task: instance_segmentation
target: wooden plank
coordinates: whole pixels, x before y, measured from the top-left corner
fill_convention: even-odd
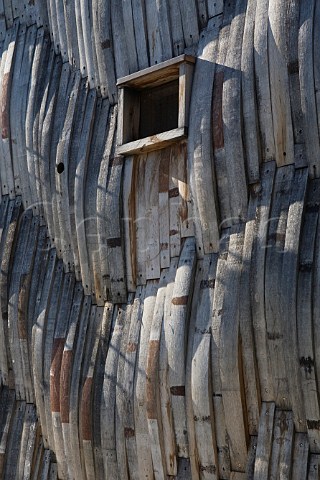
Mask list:
[[[80,67],[79,52],[77,41],[77,30],[75,10],[75,2],[68,0],[64,0],[63,2],[66,33],[67,46],[68,56],[69,61],[73,67]]]
[[[4,478],[11,480],[14,480],[16,477],[19,455],[19,451],[21,442],[21,437],[23,426],[23,422],[25,411],[26,406],[25,402],[17,401],[15,404],[14,411],[10,428],[7,447],[4,470],[3,473]]]
[[[0,39],[1,43],[5,38],[6,30],[6,24],[4,10],[4,5],[3,0],[1,0],[0,3],[0,17],[1,15],[0,24]]]
[[[133,15],[134,15],[133,10],[133,4],[132,0],[122,0],[122,7],[124,24],[126,25],[126,40],[128,52],[129,70],[130,72],[134,72],[138,70],[138,60],[136,44],[135,35]]]
[[[247,430],[246,413],[244,410],[244,388],[242,375],[241,354],[241,347],[239,335],[240,278],[241,273],[242,253],[244,236],[242,228],[238,228],[236,232],[230,235],[230,239],[225,282],[225,288],[233,292],[233,295],[225,295],[221,320],[220,345],[220,367],[222,400],[225,413],[226,428],[228,433],[231,465],[232,470],[244,473],[245,469],[247,456]]]
[[[21,115],[21,99],[19,99],[18,92],[21,94],[19,87],[22,64],[23,62],[24,48],[27,36],[25,26],[19,26],[18,36],[16,44],[16,48],[15,59],[13,67],[11,91],[10,112],[11,140],[12,157],[15,191],[16,195],[21,194],[21,182],[19,164],[18,156],[19,154],[19,148],[17,144],[18,128],[19,123],[17,120],[19,115]]]
[[[116,74],[116,78],[123,77],[129,74],[129,64],[126,46],[126,42],[124,33],[125,31],[123,16],[123,12],[122,3],[117,1],[112,0],[110,4],[111,12],[112,35],[113,41],[113,49],[115,68]]]
[[[201,474],[201,478],[208,479],[215,479],[219,477],[218,468],[218,457],[216,443],[213,406],[210,348],[212,333],[211,325],[212,321],[210,312],[212,312],[215,278],[217,263],[217,255],[211,255],[204,258],[201,268],[203,271],[203,279],[200,284],[200,291],[198,296],[197,317],[194,329],[195,330],[194,337],[191,376],[193,411],[194,416],[196,440],[199,459],[199,467]]]
[[[297,336],[297,313],[296,306],[297,284],[296,279],[298,263],[298,253],[300,245],[300,241],[295,232],[300,231],[306,191],[308,172],[306,168],[296,171],[292,187],[292,192],[290,200],[283,257],[282,276],[283,292],[281,308],[281,320],[283,323],[284,343],[287,347],[285,350],[285,360],[287,368],[287,372],[290,398],[293,412],[296,431],[305,431],[306,425],[306,421],[302,398],[301,379],[299,373],[299,358]],[[283,282],[285,278],[285,285]]]
[[[93,53],[91,37],[91,30],[92,20],[91,22],[92,15],[90,2],[87,0],[80,0],[80,8],[82,24],[82,28],[84,48],[86,68],[86,72],[88,77],[89,88],[96,86],[93,59]]]
[[[62,57],[63,64],[64,63],[68,61],[67,39],[66,28],[66,22],[63,2],[55,0],[56,11],[57,17],[57,22],[59,41],[59,50]]]
[[[49,12],[50,26],[51,26],[50,30],[55,49],[55,53],[58,55],[60,52],[60,44],[59,31],[57,13],[57,9],[56,1],[54,0],[47,0],[48,12]]]
[[[107,291],[110,287],[110,278],[107,253],[106,226],[104,220],[107,214],[105,210],[106,203],[105,200],[107,181],[109,166],[112,150],[115,132],[116,122],[116,108],[110,110],[110,117],[108,123],[109,127],[108,131],[103,155],[101,161],[98,180],[97,197],[97,227],[98,235],[99,251],[101,274],[103,283],[102,288],[104,300],[107,300]]]
[[[22,371],[22,361],[20,353],[19,342],[18,310],[20,282],[20,278],[22,267],[23,258],[25,254],[28,236],[31,223],[32,212],[29,211],[22,217],[20,230],[15,248],[15,253],[12,267],[10,284],[9,287],[8,320],[8,337],[10,353],[11,354],[14,377],[16,396],[18,400],[25,400],[25,392]]]
[[[259,140],[257,110],[256,91],[254,79],[254,32],[256,8],[256,0],[248,0],[243,36],[243,40],[241,60],[241,69],[242,73],[241,80],[243,117],[244,121],[244,131],[246,159],[248,179],[248,183],[256,183],[259,179]]]
[[[25,200],[27,208],[31,206],[34,210],[35,214],[38,214],[38,207],[37,188],[31,189],[31,184],[36,186],[36,168],[35,153],[37,146],[33,145],[34,135],[34,124],[36,124],[35,119],[37,111],[40,107],[37,105],[38,99],[37,94],[40,87],[39,81],[44,70],[42,63],[44,59],[45,44],[44,43],[44,30],[41,28],[37,34],[35,49],[30,78],[30,88],[28,97],[25,124],[26,146],[26,153],[28,172],[28,177],[30,180],[30,198]]]
[[[262,401],[271,401],[273,398],[273,386],[271,373],[270,358],[268,354],[268,348],[265,313],[265,300],[264,296],[265,282],[265,277],[264,273],[266,252],[265,248],[267,236],[267,227],[270,216],[271,196],[274,180],[275,162],[268,162],[263,165],[263,169],[261,175],[261,187],[256,214],[256,220],[254,230],[254,236],[251,266],[251,298],[253,329],[256,349],[260,352],[257,358],[261,395]]]
[[[5,339],[5,317],[2,316],[2,308],[0,314],[0,377],[2,385],[8,385],[8,368],[7,349]],[[5,198],[4,196],[0,205],[0,251],[1,257],[3,251],[6,234],[5,232],[7,219],[7,214],[9,203],[9,199],[7,195]]]
[[[214,17],[222,13],[223,13],[223,0],[218,0],[214,2],[212,2],[209,0],[208,3],[208,16],[209,18]]]
[[[134,223],[135,218],[135,196],[132,188],[134,180],[134,164],[133,166],[134,158],[132,157],[127,157],[124,162],[123,185],[123,213],[124,235],[125,262],[126,268],[126,285],[128,292],[132,292],[136,290],[136,260],[135,255],[136,251]],[[159,193],[159,215],[161,220],[160,195]],[[161,236],[160,238],[160,244],[161,242]]]
[[[92,4],[93,22],[93,31],[98,65],[100,88],[100,92],[103,98],[108,97],[112,105],[117,101],[117,94],[115,74],[115,67],[112,48],[112,31],[111,26],[110,3],[102,2],[99,0],[93,0]]]
[[[161,152],[159,170],[159,231],[160,253],[160,268],[168,268],[170,265],[170,255],[169,244],[170,240],[169,233],[170,229],[169,206],[169,150],[165,150]]]
[[[275,415],[274,424],[274,429],[273,442],[270,466],[270,478],[291,478],[292,458],[292,452],[294,429],[292,414],[292,412],[288,412],[277,410]]]
[[[44,338],[43,349],[43,395],[44,399],[43,401],[46,420],[44,425],[46,425],[46,430],[44,430],[45,442],[47,442],[50,449],[54,450],[54,441],[52,420],[50,400],[50,372],[52,352],[55,327],[62,292],[63,280],[63,268],[62,261],[58,261],[56,265],[51,292],[50,300],[48,303],[47,321],[46,334]]]
[[[88,88],[86,80],[82,80],[81,82],[79,95],[77,103],[76,110],[74,115],[73,132],[71,136],[71,142],[69,160],[68,177],[69,207],[71,231],[71,241],[73,256],[73,260],[72,269],[74,269],[77,281],[81,281],[81,275],[77,236],[75,214],[75,180],[78,154],[79,150],[82,129],[86,106],[88,92]]]
[[[18,102],[20,113],[16,118],[17,128],[17,133],[16,138],[17,142],[18,154],[17,161],[19,162],[20,178],[21,182],[20,187],[20,192],[23,193],[23,204],[25,205],[28,200],[30,205],[31,192],[30,191],[27,161],[26,142],[25,132],[26,128],[26,115],[30,80],[37,30],[35,26],[28,27],[26,34],[26,38],[20,74],[18,84],[19,91]]]
[[[163,319],[165,312],[165,303],[167,283],[173,280],[175,272],[173,269],[164,269],[161,274],[154,310],[150,334],[149,344],[147,356],[146,373],[146,403],[148,427],[153,465],[156,479],[166,479],[166,463],[165,446],[166,438],[162,426],[160,391],[160,341]]]
[[[135,213],[133,229],[136,237],[135,244],[133,244],[133,251],[135,256],[136,268],[136,281],[137,285],[144,285],[146,282],[146,255],[145,242],[146,220],[146,203],[145,180],[145,172],[147,157],[144,155],[140,155],[137,159],[136,165],[134,169],[134,176],[132,184],[132,194],[135,200]]]
[[[2,165],[0,169],[2,184],[2,192],[5,194],[9,194],[10,198],[14,198],[14,186],[12,162],[11,154],[10,141],[10,94],[12,79],[12,65],[14,61],[15,47],[18,31],[18,24],[16,21],[14,27],[7,33],[4,45],[4,50],[2,57],[0,74],[1,82],[1,96],[0,100],[1,110],[0,126],[1,136],[1,152],[3,160],[1,163]]]
[[[314,80],[314,84],[316,99],[316,103],[317,115],[318,127],[320,124],[319,110],[320,100],[319,90],[320,80],[320,64],[317,53],[317,49],[313,47],[313,58]],[[313,34],[314,38],[318,38],[320,26],[319,16],[320,8],[318,2],[315,2],[314,18],[313,29]],[[297,16],[299,22],[299,11]],[[298,2],[297,9],[300,7]]]
[[[263,161],[267,161],[274,160],[276,155],[274,134],[269,77],[270,62],[268,58],[268,0],[261,2],[257,2],[254,33],[254,55],[255,75],[257,94],[259,101],[257,105],[259,120],[261,144],[261,152]]]
[[[28,0],[24,0],[24,6],[23,4],[24,10],[24,18],[27,26],[29,26],[35,23],[36,23],[36,5],[33,3],[28,2]]]
[[[8,331],[8,314],[9,292],[9,279],[14,256],[13,253],[15,242],[16,230],[20,215],[21,207],[21,197],[17,197],[17,199],[10,201],[5,233],[2,253],[0,275],[0,302],[4,333],[4,338],[9,338]],[[8,379],[6,383],[13,388],[13,384],[14,380],[12,376],[13,372],[12,360],[9,349],[8,343],[6,341],[5,346],[7,351]]]
[[[117,84],[118,87],[123,87],[128,86],[137,89],[145,88],[151,85],[155,86],[166,83],[178,78],[179,74],[179,68],[181,63],[195,63],[195,57],[190,55],[182,54],[177,57],[164,61],[159,64],[154,65],[137,72],[118,79]]]
[[[69,183],[68,179],[69,171],[69,158],[75,111],[79,93],[80,83],[80,73],[71,76],[70,80],[72,87],[69,101],[64,121],[57,147],[55,162],[54,168],[55,172],[55,181],[57,197],[57,211],[59,226],[59,231],[61,236],[60,245],[61,249],[58,253],[64,259],[65,271],[70,272],[73,261],[73,255],[71,245],[71,235],[69,190]]]
[[[289,89],[291,104],[291,112],[295,145],[301,145],[305,143],[305,138],[303,124],[303,117],[301,107],[301,96],[299,74],[298,49],[298,44],[297,39],[299,35],[300,7],[300,2],[294,1],[287,7],[287,18],[286,20],[288,27],[286,31],[287,53],[286,51],[289,79]]]
[[[95,467],[95,475],[98,477],[104,477],[104,470],[101,443],[101,432],[100,411],[101,397],[103,389],[104,373],[105,360],[106,360],[109,343],[113,313],[113,305],[107,301],[104,306],[99,342],[94,374],[93,391],[92,428],[92,433]]]
[[[248,452],[248,457],[246,470],[247,480],[253,480],[254,478],[254,471],[256,455],[257,441],[257,436],[252,436],[251,438],[249,451]]]
[[[54,229],[52,211],[52,198],[51,171],[54,168],[48,158],[48,153],[50,150],[52,136],[54,123],[54,115],[58,93],[61,70],[62,65],[61,58],[57,57],[54,63],[53,70],[48,92],[48,100],[46,103],[42,129],[40,153],[39,158],[39,178],[44,215],[48,229],[48,231],[51,241],[54,241],[55,234]]]
[[[214,78],[213,101],[212,107],[213,135],[213,141],[214,159],[217,188],[217,194],[219,201],[219,210],[220,223],[223,228],[230,226],[232,221],[230,202],[229,189],[227,174],[227,164],[224,145],[223,118],[222,115],[222,105],[224,74],[224,66],[227,52],[230,29],[230,25],[226,25],[221,28],[219,35],[219,46],[217,58],[217,64]]]
[[[179,0],[179,3],[185,43],[186,47],[189,47],[197,43],[199,39],[199,34],[197,18],[196,4],[194,0],[187,1],[185,0]]]
[[[116,151],[117,155],[129,155],[146,153],[147,152],[164,148],[180,140],[184,140],[187,136],[187,130],[184,126],[183,128],[177,128],[161,133],[130,142],[122,145],[118,145]]]
[[[87,68],[85,54],[84,37],[82,24],[81,11],[81,0],[75,0],[75,13],[76,21],[77,37],[77,41],[79,52],[79,66],[81,74],[83,78],[87,77]]]
[[[44,335],[44,326],[46,321],[49,308],[49,304],[53,287],[54,278],[54,274],[56,267],[56,254],[54,250],[51,250],[46,268],[46,276],[45,276],[39,309],[37,313],[37,318],[32,333],[32,354],[33,376],[35,395],[35,399],[43,433],[44,445],[48,445],[47,437],[48,438],[46,423],[45,406],[43,393],[45,380],[43,376],[44,371],[43,358],[45,342]]]
[[[88,94],[85,116],[83,122],[81,137],[77,159],[76,166],[74,186],[74,198],[75,220],[80,266],[81,276],[83,283],[85,296],[92,292],[91,280],[88,267],[88,255],[86,243],[85,232],[84,204],[85,184],[90,144],[95,113],[96,101],[96,92],[92,89]]]
[[[61,235],[59,222],[57,202],[58,200],[58,195],[56,183],[56,170],[54,167],[60,135],[61,135],[67,110],[70,90],[70,84],[69,82],[71,73],[69,64],[65,63],[62,68],[54,115],[51,141],[50,148],[50,165],[49,170],[50,174],[51,196],[50,201],[52,205],[52,240],[53,244],[57,249],[59,256],[62,252],[61,241]]]
[[[90,272],[93,291],[93,301],[102,306],[104,304],[103,299],[103,293],[102,288],[103,284],[101,276],[101,270],[99,262],[99,247],[97,225],[97,190],[100,166],[104,151],[106,140],[106,130],[105,126],[108,120],[110,104],[108,100],[98,99],[94,125],[93,128],[93,136],[90,151],[90,167],[87,171],[85,191],[85,195],[86,201],[84,207],[86,238],[88,253],[89,270]]]
[[[238,2],[230,29],[229,45],[226,57],[226,68],[224,72],[224,77],[222,101],[222,109],[224,140],[224,145],[227,163],[227,176],[229,187],[230,205],[231,209],[232,223],[236,224],[246,219],[247,207],[247,192],[245,166],[245,160],[243,150],[241,124],[241,76],[240,72],[241,66],[242,40],[243,36],[245,18],[244,13],[245,2]],[[234,152],[237,152],[237,157],[234,156]]]
[[[110,297],[113,302],[118,303],[125,302],[127,295],[125,277],[124,250],[123,238],[121,232],[121,202],[122,174],[124,161],[123,157],[114,157],[110,163],[110,170],[108,182],[106,190],[105,208],[106,216],[106,234],[108,261],[110,280]]]
[[[254,479],[257,480],[264,479],[268,478],[269,466],[272,448],[272,441],[275,407],[275,403],[269,403],[263,402],[262,405],[260,420],[256,453],[255,467],[254,470]]]
[[[135,369],[138,356],[138,348],[140,331],[143,309],[143,304],[145,293],[144,287],[137,287],[135,298],[133,302],[131,314],[129,331],[125,346],[125,352],[124,356],[125,360],[123,368],[123,390],[124,394],[123,403],[123,418],[122,422],[125,439],[125,447],[127,459],[127,466],[130,478],[135,479],[139,479],[139,473],[137,452],[135,436],[134,407],[134,383]]]
[[[301,88],[301,106],[302,110],[304,131],[306,151],[306,155],[309,166],[310,177],[319,177],[320,165],[317,160],[320,154],[320,148],[317,124],[317,113],[315,87],[313,61],[314,61],[313,52],[313,30],[315,3],[314,1],[302,1],[300,4],[300,19],[298,56],[300,88]]]
[[[51,70],[53,63],[53,50],[50,46],[49,37],[45,32],[41,46],[39,61],[36,66],[37,52],[37,48],[35,52],[31,77],[36,79],[36,81],[31,81],[29,100],[27,110],[26,121],[30,119],[33,123],[32,136],[30,131],[30,143],[32,143],[32,154],[27,156],[29,176],[31,184],[35,184],[35,192],[32,197],[35,204],[33,208],[35,213],[43,216],[42,196],[40,178],[40,164],[41,138],[43,123],[43,118],[45,106],[45,98],[48,91],[47,87],[51,77]],[[32,94],[34,104],[30,104],[30,98]]]
[[[289,407],[289,389],[284,355],[283,328],[281,322],[281,306],[280,297],[283,251],[285,242],[286,226],[290,197],[294,175],[294,165],[279,168],[276,173],[272,198],[272,205],[268,223],[268,230],[266,244],[265,277],[265,308],[268,348],[273,381],[273,385],[274,397],[278,406],[284,409]]]
[[[188,152],[188,168],[189,174],[188,183],[194,199],[193,215],[199,255],[213,252],[218,250],[219,237],[218,224],[218,206],[215,199],[214,186],[215,180],[211,157],[212,146],[211,131],[211,119],[212,83],[208,82],[204,85],[201,79],[213,77],[215,72],[215,62],[217,54],[219,28],[222,20],[220,16],[216,21],[203,35],[200,40],[198,61],[194,72],[193,89],[190,107],[190,118],[194,119],[189,128]],[[199,133],[203,141],[198,143]]]
[[[9,29],[12,27],[13,23],[13,19],[12,4],[11,0],[3,0],[4,8],[4,13],[6,22],[6,26],[8,30]]]
[[[36,312],[38,305],[45,273],[45,269],[42,266],[46,264],[48,252],[50,248],[47,237],[47,232],[46,228],[42,226],[39,230],[37,243],[38,243],[37,247],[34,251],[35,244],[30,250],[31,253],[35,252],[34,259],[32,265],[32,272],[30,266],[29,279],[26,279],[26,285],[28,288],[22,288],[22,293],[21,298],[19,301],[19,308],[21,308],[21,320],[27,318],[27,323],[26,325],[28,334],[28,338],[32,338],[32,330],[35,320]],[[32,241],[30,236],[30,238],[30,244]]]
[[[174,56],[179,56],[184,50],[185,45],[183,31],[182,20],[180,12],[179,0],[171,0],[170,5],[170,13],[171,25],[175,25],[171,32],[172,38],[172,42],[173,52]]]
[[[179,164],[182,160],[181,149],[173,145],[170,151],[169,178],[169,184],[168,188],[169,200],[169,218],[170,222],[169,227],[169,236],[170,258],[179,257],[181,249],[180,217],[179,215],[180,209],[179,180],[178,181],[179,173],[178,174]]]
[[[69,412],[70,448],[70,452],[72,459],[72,463],[70,467],[73,471],[76,478],[82,479],[84,478],[83,473],[81,457],[79,415],[80,393],[80,388],[82,384],[81,372],[82,368],[82,361],[85,356],[85,343],[89,325],[91,306],[91,297],[85,296],[83,301],[78,333],[77,337],[75,338],[76,342],[74,353],[72,374],[70,376],[70,392],[69,403],[70,407]]]
[[[297,328],[298,350],[303,400],[305,413],[307,421],[307,426],[311,453],[320,453],[320,433],[317,420],[320,416],[318,397],[316,394],[317,389],[316,374],[314,366],[314,358],[315,360],[312,314],[313,267],[315,243],[319,213],[320,199],[320,184],[318,180],[312,180],[309,185],[304,217],[299,258],[299,267],[297,291]]]
[[[128,294],[127,303],[125,306],[125,313],[124,326],[122,334],[119,357],[117,372],[116,400],[115,415],[116,443],[116,452],[119,474],[119,478],[126,480],[129,480],[128,466],[126,452],[126,435],[124,417],[126,409],[125,406],[124,376],[125,364],[126,362],[125,357],[127,348],[129,331],[130,331],[131,315],[133,307],[134,294]]]
[[[138,468],[139,478],[153,478],[152,454],[148,430],[146,403],[146,373],[148,349],[150,334],[157,291],[157,282],[150,280],[147,284],[146,288],[143,313],[140,333],[139,348],[138,346],[139,354],[136,364],[135,373],[135,381],[134,388],[135,392],[134,411],[134,415],[135,435],[137,452],[142,452],[138,456]]]
[[[29,310],[28,300],[33,301],[32,292],[32,285],[31,278],[34,268],[34,263],[38,258],[36,254],[37,247],[40,249],[48,247],[48,244],[43,245],[41,232],[39,228],[39,217],[34,217],[29,231],[28,240],[26,247],[22,264],[20,282],[20,288],[18,300],[18,325],[20,353],[22,361],[22,373],[25,392],[25,398],[28,403],[34,402],[34,381],[32,373],[32,341],[31,330],[33,326],[28,318]],[[39,277],[38,290],[34,312],[35,317],[37,314],[37,308],[40,302],[41,293],[44,279],[44,275]],[[41,260],[45,265],[47,261],[47,251],[41,256]]]
[[[14,408],[15,398],[14,391],[4,387],[3,392],[1,395],[1,427],[0,450],[0,473],[3,477],[5,467],[7,447],[9,439],[9,432],[11,424]]]
[[[157,153],[152,153],[147,156],[144,172],[144,186],[143,184],[145,199],[145,225],[144,232],[145,240],[143,246],[145,248],[146,276],[146,280],[153,279],[158,279],[160,276],[160,258],[159,253],[160,249],[159,240],[159,222],[158,199],[159,171],[159,157]]]
[[[161,28],[160,20],[161,16],[161,11],[166,14],[166,25],[168,28],[168,23],[167,10],[165,2],[157,2],[153,0],[146,0],[145,4],[146,14],[146,23],[148,36],[150,65],[156,65],[160,63],[164,60],[171,57],[171,41],[170,32],[166,39],[164,33]]]
[[[308,463],[309,443],[307,434],[301,433],[296,433],[294,440],[292,470],[292,480],[306,480],[307,476]]]
[[[164,333],[166,328],[165,325],[168,321],[170,317],[171,304],[178,259],[172,259],[169,272],[166,276],[167,285],[166,286],[164,310],[160,341],[159,362],[159,386],[161,417],[161,421],[164,441],[164,454],[167,474],[174,476],[177,474],[177,469],[176,446],[171,403],[171,398],[170,389],[168,383],[168,355]]]
[[[114,478],[119,478],[119,468],[117,463],[116,450],[116,425],[115,421],[116,403],[116,393],[117,371],[120,350],[121,338],[123,332],[125,316],[125,310],[120,306],[115,308],[114,313],[114,328],[111,336],[110,343],[105,365],[105,373],[100,411],[101,431],[101,442],[103,459],[105,472],[107,472]]]
[[[198,17],[198,21],[200,28],[201,31],[202,29],[202,28],[206,27],[208,19],[207,4],[206,0],[198,0],[197,3]]]
[[[54,48],[51,44],[49,58],[46,65],[45,72],[45,76],[42,81],[43,83],[43,87],[39,92],[39,101],[40,105],[36,112],[36,119],[35,126],[38,126],[34,130],[35,155],[36,167],[35,165],[36,175],[36,186],[38,202],[38,207],[40,218],[40,225],[45,225],[44,212],[44,206],[43,183],[43,159],[41,158],[42,136],[49,93],[51,80],[53,76],[55,61],[55,55]],[[45,36],[45,43],[49,42],[49,37]]]
[[[186,341],[186,331],[188,327],[191,304],[191,294],[195,270],[195,239],[192,237],[186,239],[180,255],[171,305],[171,314],[170,319],[165,326],[165,339],[168,351],[168,384],[170,388],[174,425],[177,447],[177,455],[184,458],[188,458],[188,444],[186,418],[185,391]]]
[[[309,463],[308,476],[308,480],[316,480],[319,478],[320,460],[319,456],[315,454],[314,454],[310,456]]]
[[[90,321],[92,328],[90,337],[91,341],[91,348],[86,350],[86,361],[83,370],[83,376],[84,382],[82,392],[80,407],[80,422],[82,444],[84,463],[84,470],[88,479],[95,479],[93,443],[92,426],[93,396],[93,379],[99,342],[103,312],[103,307],[93,307],[94,316]]]
[[[225,230],[221,238],[221,244],[217,266],[213,303],[212,316],[212,331],[211,354],[211,366],[214,414],[215,421],[217,446],[219,461],[219,474],[221,478],[226,479],[230,476],[231,465],[230,464],[230,453],[229,449],[224,408],[222,399],[220,367],[221,331],[221,325],[225,293],[224,289],[227,279],[227,261],[230,231]]]
[[[286,28],[285,18],[287,5],[285,1],[281,1],[269,0],[269,8],[268,13],[269,17],[268,30],[268,43],[270,86],[275,147],[275,159],[278,166],[294,163],[293,135],[290,104],[288,72],[287,67],[285,34]]]
[[[61,380],[62,373],[61,368],[64,347],[66,340],[69,323],[71,304],[73,298],[74,284],[74,279],[73,274],[69,273],[64,276],[63,286],[56,325],[54,334],[50,372],[50,396],[53,433],[59,476],[67,476],[68,469],[65,452],[63,445],[63,436],[61,420],[61,404],[60,400]]]
[[[70,439],[70,389],[74,355],[76,347],[76,335],[80,321],[83,296],[83,291],[82,287],[79,283],[75,285],[74,295],[72,301],[72,307],[70,313],[70,317],[67,336],[63,351],[61,362],[60,387],[60,409],[64,449],[66,457],[68,469],[68,474],[71,478],[74,474],[72,460],[72,451]]]
[[[242,355],[243,373],[245,389],[248,430],[250,435],[257,435],[260,412],[260,390],[258,380],[257,362],[255,352],[254,336],[252,324],[251,311],[250,284],[250,275],[252,256],[252,250],[254,239],[255,218],[258,201],[258,197],[255,191],[252,191],[249,202],[248,214],[246,223],[242,259],[242,267],[240,283],[241,295],[241,306],[240,313],[239,324],[242,346]]]
[[[34,405],[26,404],[25,415],[24,414],[23,425],[21,435],[21,442],[18,460],[17,470],[16,475],[17,473],[18,478],[23,478],[24,474],[32,469],[27,466],[31,467],[30,462],[30,454],[27,450],[33,447],[32,443],[33,437],[32,433],[34,432],[37,419]],[[26,466],[27,468],[25,470],[25,463],[27,464]],[[31,438],[29,440],[29,434]]]

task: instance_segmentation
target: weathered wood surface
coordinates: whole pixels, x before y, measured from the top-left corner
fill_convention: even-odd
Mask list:
[[[233,2],[205,0],[37,1],[0,0],[0,478],[80,479],[234,479],[319,478],[320,435],[319,382],[320,301],[319,144],[319,1],[237,0]],[[140,71],[149,67],[149,81],[176,74],[181,55],[195,56],[193,80],[186,85],[192,100],[184,103],[175,130],[120,146],[118,140],[124,134],[116,102],[127,102],[127,95],[118,95],[118,87],[131,79],[139,89],[145,80]]]

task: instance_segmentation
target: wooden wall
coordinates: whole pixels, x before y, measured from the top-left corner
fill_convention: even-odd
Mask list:
[[[226,480],[286,478],[295,480],[319,478],[320,452],[319,264],[320,151],[319,58],[320,1],[308,0],[212,0],[28,1],[0,0],[0,405],[0,477],[7,479],[130,479]],[[188,139],[165,149],[129,157],[117,156],[117,79],[185,52],[196,56],[192,90]]]

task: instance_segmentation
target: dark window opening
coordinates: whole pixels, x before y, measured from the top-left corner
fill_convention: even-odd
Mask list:
[[[176,80],[160,86],[146,89],[140,92],[140,113],[139,138],[143,138],[149,136],[158,134],[178,127],[179,94],[179,85],[178,80]]]

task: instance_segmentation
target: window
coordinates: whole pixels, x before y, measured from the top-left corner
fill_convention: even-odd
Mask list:
[[[195,58],[191,56],[183,55],[120,79],[117,84],[120,89],[119,108],[119,119],[117,149],[117,154],[128,155],[141,153],[162,148],[187,137],[188,118],[193,69]]]

